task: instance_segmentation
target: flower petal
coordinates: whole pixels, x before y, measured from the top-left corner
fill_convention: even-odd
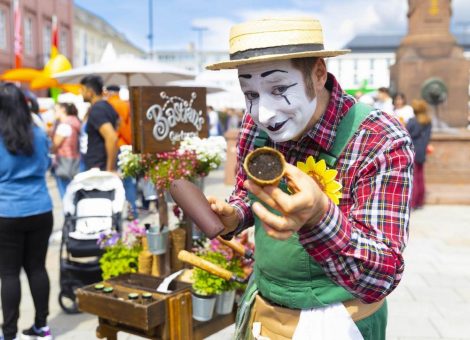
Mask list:
[[[323,176],[323,174],[326,170],[326,163],[323,159],[319,161],[318,161],[315,166],[315,173],[320,176]]]
[[[308,173],[308,167],[306,163],[301,162],[297,162],[297,168],[299,168],[302,172],[307,173]]]
[[[342,186],[339,182],[335,181],[333,181],[331,182],[326,184],[325,191],[328,193],[334,193],[340,190],[341,190]]]
[[[333,169],[330,169],[326,170],[323,176],[323,178],[325,183],[328,183],[334,180],[338,172],[338,171]]]
[[[328,196],[336,206],[337,205],[339,204],[339,198],[333,194],[328,194]]]
[[[315,168],[315,164],[316,164],[314,159],[313,156],[309,156],[306,161],[306,164],[309,170],[313,171]]]

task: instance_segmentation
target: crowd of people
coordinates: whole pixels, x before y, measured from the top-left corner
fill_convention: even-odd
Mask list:
[[[79,120],[77,107],[72,103],[56,103],[55,108],[55,123],[46,125],[39,115],[39,108],[33,96],[11,83],[0,84],[0,156],[2,160],[0,167],[0,262],[1,296],[3,315],[3,339],[17,339],[18,335],[17,325],[21,295],[20,272],[22,267],[26,272],[36,312],[33,326],[22,331],[22,338],[53,339],[47,322],[49,298],[49,280],[45,265],[48,243],[53,227],[52,202],[46,182],[46,173],[50,170],[55,179],[60,197],[63,198],[69,184],[77,173],[95,168],[118,173],[116,158],[120,145],[131,145],[130,110],[129,103],[119,99],[119,86],[108,86],[105,90],[102,78],[93,74],[82,78],[81,85],[83,99],[91,105],[83,119]],[[137,188],[135,179],[123,179],[126,197],[130,204],[129,218],[137,218],[136,195]]]

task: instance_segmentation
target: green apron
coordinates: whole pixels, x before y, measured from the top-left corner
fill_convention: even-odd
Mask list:
[[[334,303],[354,299],[350,293],[327,277],[322,268],[306,251],[299,241],[297,232],[285,241],[277,240],[267,235],[259,220],[255,214],[255,255],[254,274],[240,305],[237,317],[236,339],[245,339],[249,337],[248,322],[251,305],[257,293],[270,302],[285,307],[295,309],[308,309],[325,306]],[[324,159],[330,168],[335,168],[337,159],[362,122],[372,109],[364,104],[355,104],[339,124],[335,142],[329,154],[321,154],[319,158]],[[378,340],[385,339],[385,333],[387,317],[387,311],[386,302],[380,309],[370,316],[355,323],[365,340]],[[260,133],[255,142],[255,147],[261,147],[266,143],[267,137],[266,133]],[[282,180],[280,188],[286,191],[286,183]],[[249,196],[252,202],[257,201],[256,197],[250,193]],[[280,215],[279,212],[265,205],[273,213]]]

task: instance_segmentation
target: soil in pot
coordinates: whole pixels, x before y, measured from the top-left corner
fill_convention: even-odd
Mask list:
[[[262,148],[254,151],[249,157],[246,164],[246,169],[250,177],[260,184],[271,184],[282,176],[284,169],[284,162],[281,154],[277,151],[273,149],[267,148]]]

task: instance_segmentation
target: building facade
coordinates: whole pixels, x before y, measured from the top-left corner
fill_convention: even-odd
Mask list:
[[[21,14],[22,58],[22,67],[42,69],[50,57],[52,37],[52,18],[54,14],[57,18],[58,36],[59,51],[71,60],[73,55],[74,47],[72,41],[72,35],[73,15],[74,7],[73,0],[18,0]],[[14,21],[13,0],[0,0],[0,74],[6,70],[15,67],[14,30]]]
[[[390,87],[390,66],[395,63],[395,53],[399,46],[404,34],[402,35],[358,35],[351,40],[344,48],[351,49],[352,53],[333,58],[327,59],[328,69],[338,78],[344,89],[359,89],[366,83],[368,88]],[[463,47],[466,59],[470,61],[470,35],[460,33],[454,35],[459,45]]]
[[[215,63],[229,58],[229,53],[226,51],[205,51],[201,52],[196,50],[191,46],[186,50],[163,50],[154,52],[152,58],[160,62],[173,65],[177,67],[185,69],[189,71],[199,73],[203,71],[205,65]]]
[[[75,5],[74,12],[74,26],[73,30],[74,50],[73,65],[76,67],[88,64],[99,62],[108,42],[112,44],[117,55],[133,55],[139,57],[145,56],[145,52],[130,41],[121,33],[103,19],[95,14],[79,6]]]

